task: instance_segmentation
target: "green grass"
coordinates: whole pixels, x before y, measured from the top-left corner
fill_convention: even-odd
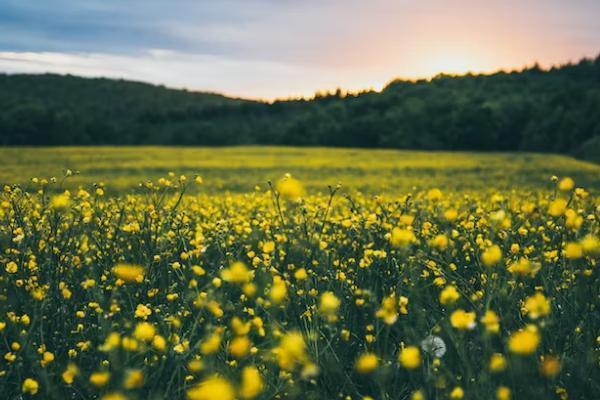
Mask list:
[[[175,147],[60,147],[56,148],[0,148],[2,167],[0,171],[0,184],[26,184],[33,177],[61,177],[66,167],[81,174],[67,180],[66,186],[71,187],[105,181],[109,192],[129,191],[145,180],[163,176],[170,171],[191,176],[199,174],[206,180],[202,190],[212,193],[225,191],[236,192],[249,192],[257,185],[263,186],[270,180],[274,180],[289,172],[304,182],[309,190],[326,190],[327,185],[342,183],[345,188],[370,193],[397,193],[419,188],[438,187],[451,190],[510,189],[536,190],[549,187],[549,176],[572,176],[578,184],[593,190],[600,188],[600,166],[560,155],[522,153],[495,153],[439,152],[273,147],[182,148]]]

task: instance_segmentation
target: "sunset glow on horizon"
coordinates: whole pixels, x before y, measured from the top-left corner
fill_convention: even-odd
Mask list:
[[[430,0],[417,2],[376,0],[367,3],[356,0],[285,2],[266,0],[209,2],[205,1],[182,1],[173,6],[159,0],[122,2],[93,0],[74,3],[63,0],[50,0],[42,6],[29,0],[0,0],[0,72],[17,73],[38,73],[47,72],[131,79],[180,88],[223,93],[231,96],[266,99],[314,96],[315,92],[334,91],[337,87],[352,92],[371,89],[378,90],[394,79],[430,78],[439,74],[489,73],[499,70],[515,70],[538,63],[545,67],[596,57],[600,52],[600,25],[594,16],[600,15],[600,4],[590,0],[563,1],[549,0],[486,2],[464,0],[453,2]]]

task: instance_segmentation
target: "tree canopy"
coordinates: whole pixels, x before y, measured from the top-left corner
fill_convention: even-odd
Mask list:
[[[103,145],[107,144],[208,145],[265,144],[282,145],[499,151],[530,151],[572,153],[596,160],[600,133],[600,57],[545,70],[536,66],[519,71],[494,73],[490,75],[438,76],[430,80],[407,81],[394,80],[381,91],[345,94],[338,90],[334,93],[317,95],[312,99],[282,100],[271,103],[229,98],[216,94],[186,91],[121,80],[83,78],[67,75],[0,75],[0,145]]]

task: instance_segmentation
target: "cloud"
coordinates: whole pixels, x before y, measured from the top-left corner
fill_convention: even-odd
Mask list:
[[[600,26],[594,18],[600,13],[600,3],[594,0],[533,0],[529,1],[431,0],[217,0],[44,0],[0,0],[0,51],[3,55],[0,69],[15,72],[55,72],[130,78],[188,88],[222,91],[232,94],[256,97],[310,94],[318,89],[379,87],[396,76],[422,77],[446,70],[471,68],[476,71],[520,66],[535,61],[548,64],[596,55],[600,41]]]
[[[163,84],[171,87],[224,93],[234,96],[269,99],[280,97],[299,96],[310,96],[320,89],[327,88],[332,90],[348,81],[356,80],[364,82],[371,78],[370,74],[350,69],[341,71],[324,71],[302,66],[263,61],[229,59],[217,56],[197,55],[162,49],[152,49],[142,55],[131,56],[101,53],[15,52],[0,51],[0,70],[12,73],[67,73],[89,77],[104,77],[121,78]],[[354,89],[363,88],[362,84]],[[385,82],[381,81],[379,87]]]

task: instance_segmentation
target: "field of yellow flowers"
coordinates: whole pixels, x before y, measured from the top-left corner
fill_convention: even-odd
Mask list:
[[[72,177],[69,170],[62,180],[33,179],[26,187],[7,184],[0,195],[0,398],[136,400],[171,398],[195,400],[278,399],[592,399],[600,397],[600,197],[569,177],[546,178],[544,191],[523,189],[454,191],[435,188],[409,190],[397,195],[368,195],[334,186],[316,194],[290,174],[248,193],[204,194],[202,177],[170,174],[142,184],[136,192],[109,195],[102,184],[63,189]]]

